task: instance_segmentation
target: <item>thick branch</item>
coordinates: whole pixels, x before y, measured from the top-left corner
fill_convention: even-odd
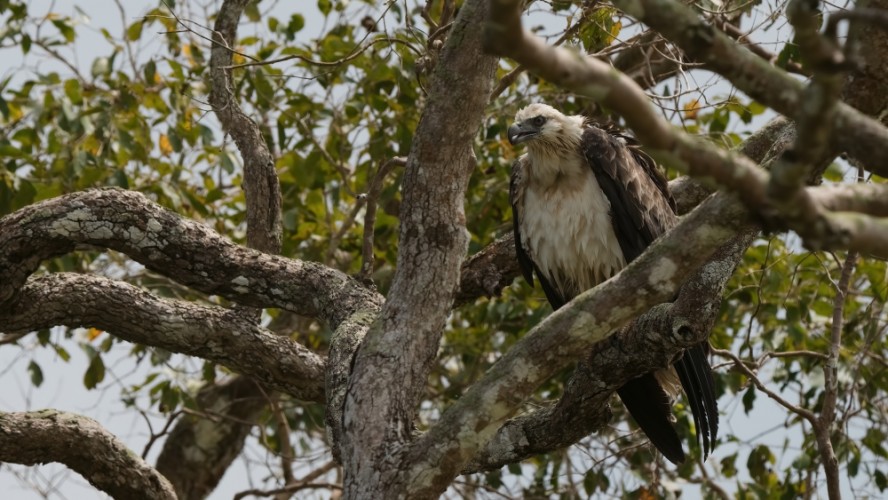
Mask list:
[[[395,470],[380,471],[380,464],[390,461],[401,445],[411,437],[416,406],[426,386],[427,375],[436,355],[445,321],[451,309],[468,241],[463,204],[469,177],[476,164],[472,144],[479,128],[492,86],[497,60],[481,51],[481,29],[487,14],[487,1],[469,0],[461,6],[441,54],[431,81],[428,101],[414,137],[403,180],[397,268],[386,304],[357,354],[346,400],[344,462],[347,471],[345,496],[353,498],[415,496],[410,488],[416,486]]]
[[[240,373],[252,376],[270,386],[303,400],[317,402],[324,402],[324,359],[297,343],[285,337],[275,335],[234,311],[219,307],[203,306],[185,302],[161,299],[148,292],[126,283],[100,277],[71,273],[55,273],[30,279],[12,303],[0,310],[0,324],[6,333],[20,333],[62,325],[73,327],[96,327],[128,341],[195,356],[222,364]]]
[[[62,463],[80,474],[94,486],[115,498],[148,499],[175,499],[176,495],[166,479],[91,418],[50,410],[23,413],[0,413],[0,461],[28,465],[35,465],[50,462]]]
[[[237,245],[200,223],[186,219],[152,202],[140,193],[113,189],[100,189],[74,193],[29,206],[0,219],[0,303],[7,301],[44,260],[71,252],[80,244],[117,250],[157,272],[209,295],[219,295],[250,306],[283,308],[302,315],[321,319],[333,328],[361,311],[376,311],[383,299],[343,273],[320,264],[269,255]]]

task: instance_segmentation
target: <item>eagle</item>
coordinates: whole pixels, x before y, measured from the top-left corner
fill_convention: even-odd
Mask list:
[[[511,171],[510,193],[517,258],[524,277],[532,287],[535,274],[551,306],[556,310],[581,293],[612,277],[639,255],[657,238],[676,224],[675,204],[669,192],[667,181],[652,158],[642,151],[634,139],[612,128],[600,128],[579,115],[567,116],[547,104],[534,103],[518,111],[508,131],[508,139],[512,145],[525,144],[528,152],[516,160]],[[671,404],[682,387],[687,396],[694,419],[698,443],[702,436],[704,459],[717,438],[718,416],[712,371],[707,358],[708,342],[704,342],[685,351],[672,367],[643,375],[627,382],[616,391],[629,412],[653,444],[667,459],[676,464],[683,462],[685,457],[681,442],[672,424]]]

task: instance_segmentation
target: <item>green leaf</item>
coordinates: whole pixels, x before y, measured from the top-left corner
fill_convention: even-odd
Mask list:
[[[64,84],[64,90],[67,97],[68,97],[72,104],[77,105],[81,105],[83,101],[80,83],[77,79],[72,78],[65,81]]]
[[[92,358],[83,379],[84,385],[87,389],[94,389],[97,385],[103,381],[105,374],[105,366],[100,354],[95,353]]]
[[[762,484],[767,484],[770,480],[770,466],[775,463],[775,457],[767,445],[759,445],[751,451],[747,461],[747,467],[751,476]]]
[[[880,492],[885,490],[888,486],[888,477],[880,470],[876,470],[874,474],[874,480],[877,487],[879,488]]]
[[[743,395],[742,400],[743,405],[745,413],[748,415],[752,409],[756,396],[754,387],[750,385]]]
[[[76,34],[73,28],[69,19],[56,19],[51,21],[54,26],[60,31],[62,35],[68,43],[73,42],[76,36]]]
[[[127,39],[130,41],[137,41],[141,37],[144,20],[140,20],[130,25],[126,32]]]
[[[726,478],[731,478],[736,476],[738,472],[736,466],[737,453],[733,454],[725,457],[720,461],[722,472]]]
[[[330,0],[318,0],[317,4],[319,9],[324,16],[328,16],[332,9],[332,5]]]
[[[29,364],[27,369],[30,375],[31,381],[35,387],[39,387],[43,382],[44,378],[42,370],[36,362],[32,361]]]
[[[583,485],[585,493],[591,496],[597,491],[606,492],[610,485],[610,482],[606,474],[595,468],[588,470],[585,474],[583,480]]]
[[[792,43],[786,43],[784,47],[779,54],[776,61],[776,65],[784,69],[790,61],[800,61],[801,55],[799,45]]]
[[[109,58],[105,57],[99,57],[94,60],[91,68],[91,72],[92,76],[96,78],[110,74],[110,62]]]
[[[290,19],[287,28],[288,39],[292,40],[295,34],[303,29],[305,25],[305,18],[300,14],[293,14]]]

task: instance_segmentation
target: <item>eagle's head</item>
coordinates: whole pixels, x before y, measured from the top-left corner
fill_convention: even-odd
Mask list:
[[[518,111],[515,117],[515,122],[508,130],[508,138],[511,144],[527,143],[528,148],[532,151],[536,149],[543,150],[574,150],[580,142],[585,124],[585,118],[581,116],[567,116],[548,105],[540,103],[534,103]]]

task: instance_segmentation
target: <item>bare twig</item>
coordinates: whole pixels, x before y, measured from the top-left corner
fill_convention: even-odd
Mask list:
[[[733,361],[733,366],[747,377],[755,386],[759,390],[764,393],[770,398],[785,408],[808,421],[813,423],[816,419],[814,413],[809,410],[793,404],[784,399],[784,398],[764,385],[755,373],[737,356],[732,352],[728,350],[716,349],[712,349],[712,354],[724,357]]]
[[[419,55],[423,53],[407,41],[396,38],[386,37],[380,37],[372,40],[362,46],[356,47],[354,51],[345,57],[332,61],[318,61],[302,55],[296,54],[269,60],[259,61],[252,58],[255,62],[244,63],[233,65],[224,66],[223,69],[229,70],[257,66],[271,65],[296,59],[313,66],[326,67],[336,67],[355,59],[376,44],[385,42],[387,43],[403,45]]]
[[[293,460],[295,456],[290,440],[291,430],[286,416],[280,404],[280,394],[265,394],[274,418],[277,428],[276,432],[280,446],[280,454],[282,474],[287,485],[295,482],[293,471]]]
[[[823,368],[825,389],[822,407],[819,418],[812,423],[827,480],[827,489],[830,500],[836,500],[841,499],[838,462],[830,437],[835,420],[838,391],[838,360],[842,334],[844,306],[848,291],[849,284],[854,271],[858,255],[853,251],[848,253],[842,267],[842,271],[839,281],[836,286],[836,293],[833,306],[833,314],[829,347],[826,363]]]
[[[376,216],[376,211],[378,199],[384,185],[384,180],[394,167],[403,167],[406,163],[407,159],[402,157],[394,157],[383,163],[373,178],[368,191],[363,197],[366,206],[363,229],[362,254],[362,266],[357,278],[365,283],[369,281],[373,271],[375,258],[373,250],[374,242],[374,232]]]
[[[736,26],[728,21],[720,15],[713,15],[708,18],[715,26],[732,38],[742,44],[752,52],[768,62],[773,63],[777,60],[778,55],[770,51],[746,38],[748,34],[743,32]],[[785,67],[787,71],[801,75],[810,76],[810,72],[804,68],[797,62],[791,60],[787,62]]]

